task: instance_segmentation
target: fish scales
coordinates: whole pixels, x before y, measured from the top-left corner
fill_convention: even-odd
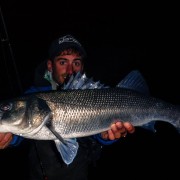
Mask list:
[[[130,121],[134,126],[146,124],[150,121],[155,120],[159,120],[172,121],[172,123],[180,117],[179,108],[178,110],[175,106],[158,99],[140,94],[134,91],[126,89],[116,88],[110,88],[106,89],[70,90],[61,92],[44,93],[37,95],[46,101],[53,113],[53,117],[54,121],[58,121],[58,124],[55,125],[56,130],[59,132],[58,126],[61,126],[61,130],[60,134],[65,137],[78,136],[84,136],[92,134],[101,132],[105,130],[109,129],[110,125],[117,119],[121,119],[123,121]],[[57,97],[55,98],[49,98],[51,97]]]
[[[21,104],[21,111],[17,108],[14,110],[9,112],[5,115],[1,116],[0,132],[11,131],[15,134],[21,135],[28,138],[39,139],[54,139],[56,138],[45,125],[46,121],[50,121],[55,130],[64,138],[82,137],[99,133],[109,129],[112,123],[119,119],[122,121],[129,121],[135,126],[141,126],[149,122],[159,120],[169,122],[179,129],[180,125],[180,112],[179,108],[172,104],[156,98],[144,95],[133,90],[122,88],[105,88],[103,89],[84,89],[56,91],[36,93],[29,95],[27,95],[23,98],[15,99],[12,103],[16,104]],[[24,103],[18,103],[22,101]]]
[[[173,125],[180,134],[180,109],[178,105],[174,105],[157,98],[150,96],[149,89],[144,79],[139,71],[132,71],[114,88],[112,88],[105,86],[99,82],[95,82],[84,75],[77,73],[75,77],[72,75],[68,83],[64,86],[62,91],[53,91],[28,94],[21,97],[0,102],[0,132],[8,132],[28,138],[39,140],[54,140],[57,148],[63,160],[68,166],[74,159],[76,157],[79,146],[76,138],[97,134],[110,129],[111,124],[117,121],[128,122],[135,126],[145,127],[154,131],[154,121],[166,121]]]

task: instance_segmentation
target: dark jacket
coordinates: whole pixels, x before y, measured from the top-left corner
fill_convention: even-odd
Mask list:
[[[79,146],[78,153],[73,161],[70,165],[66,165],[62,160],[61,156],[56,148],[54,141],[34,140],[26,139],[28,146],[29,156],[28,169],[29,173],[26,180],[39,180],[44,179],[51,180],[55,180],[59,179],[64,180],[88,180],[88,168],[89,164],[93,164],[97,161],[100,156],[103,144],[104,145],[112,144],[115,141],[106,141],[101,138],[100,135],[96,135],[92,136],[86,137],[76,139],[78,140]],[[24,93],[36,93],[36,92],[52,90],[51,84],[43,78],[45,71],[45,65],[43,62],[37,69],[35,74],[35,78],[34,85],[28,90]],[[15,135],[11,145],[18,145],[24,138]]]

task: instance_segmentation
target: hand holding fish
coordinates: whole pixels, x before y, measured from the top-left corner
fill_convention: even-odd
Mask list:
[[[111,129],[107,131],[101,133],[102,138],[105,139],[113,140],[118,139],[122,137],[124,137],[128,134],[126,133],[133,133],[135,130],[135,128],[131,123],[127,122],[117,122],[111,125]]]
[[[8,146],[12,139],[12,133],[0,133],[0,149],[4,149]]]
[[[111,129],[107,131],[101,133],[102,138],[105,139],[113,140],[118,139],[122,137],[124,137],[128,134],[126,133],[133,133],[135,130],[134,126],[131,123],[127,122],[118,122],[116,123],[115,123],[111,125]],[[0,149],[5,149],[9,145],[11,141],[13,136],[12,133],[0,133]]]
[[[133,133],[135,125],[148,128],[154,132],[154,122],[159,120],[168,122],[173,125],[180,133],[180,111],[179,106],[174,105],[157,98],[150,96],[146,90],[141,87],[141,81],[138,80],[138,85],[132,88],[127,88],[124,84],[126,80],[120,82],[117,87],[111,88],[101,88],[77,89],[64,89],[61,91],[51,91],[28,94],[7,101],[1,102],[0,111],[0,132],[5,133],[8,131],[14,134],[27,138],[39,140],[54,140],[57,148],[66,164],[70,164],[76,156],[79,145],[75,138],[89,136],[101,133],[103,138],[113,140],[121,137],[126,136],[127,132]],[[138,70],[131,73],[132,75],[141,80]],[[90,82],[91,87],[93,84],[96,88],[96,83]],[[75,84],[71,82],[70,84]]]

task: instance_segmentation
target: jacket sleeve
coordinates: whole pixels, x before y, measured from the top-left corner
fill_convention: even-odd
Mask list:
[[[24,138],[20,136],[14,135],[13,134],[13,138],[9,145],[10,146],[17,146],[21,143]]]
[[[98,134],[94,135],[94,137],[97,141],[103,145],[109,145],[113,144],[113,143],[118,141],[118,139],[114,140],[104,140],[101,136],[101,134]]]

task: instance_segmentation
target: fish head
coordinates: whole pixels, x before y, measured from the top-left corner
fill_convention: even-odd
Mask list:
[[[11,132],[17,128],[23,121],[23,117],[24,117],[26,111],[26,107],[27,105],[26,101],[20,100],[14,100],[10,101],[5,101],[0,103],[0,132]]]

